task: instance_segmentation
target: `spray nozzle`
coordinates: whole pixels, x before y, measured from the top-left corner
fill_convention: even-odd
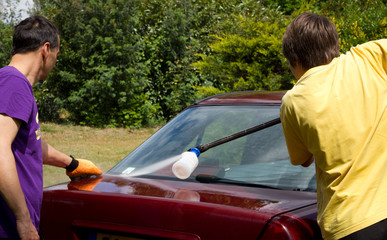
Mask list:
[[[172,172],[173,170],[174,175],[180,179],[186,179],[191,175],[198,165],[198,157],[200,154],[200,152],[198,148],[193,148],[183,153],[181,159],[174,163],[172,167]]]

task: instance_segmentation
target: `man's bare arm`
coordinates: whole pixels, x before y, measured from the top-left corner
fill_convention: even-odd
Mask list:
[[[72,179],[76,177],[82,176],[95,175],[99,175],[103,172],[90,161],[85,159],[80,159],[74,160],[76,162],[75,166],[70,166],[70,168],[73,167],[73,169],[66,168],[74,161],[71,157],[61,152],[42,140],[43,162],[44,163],[52,166],[61,167],[66,169],[66,174]]]
[[[42,139],[43,163],[48,165],[65,168],[67,166],[71,163],[72,160],[71,157],[59,151],[44,141]]]
[[[20,120],[12,118],[4,114],[0,114],[0,177],[0,194],[16,217],[16,222],[19,235],[22,239],[39,239],[39,236],[30,218],[30,214],[26,204],[25,198],[21,188],[16,167],[15,159],[12,150],[11,146],[16,136],[21,124]]]

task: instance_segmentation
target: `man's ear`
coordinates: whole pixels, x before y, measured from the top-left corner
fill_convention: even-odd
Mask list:
[[[51,43],[47,42],[43,44],[42,48],[42,52],[43,60],[47,60],[46,59],[50,51],[50,44]]]

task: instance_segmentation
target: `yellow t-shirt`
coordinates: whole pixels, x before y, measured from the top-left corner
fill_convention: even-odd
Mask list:
[[[330,64],[309,69],[290,91],[284,96],[281,108],[281,119],[290,157],[293,164],[298,165],[304,163],[313,155],[315,159],[317,182],[318,208],[318,220],[324,239],[338,239],[348,235],[387,218],[387,39],[369,42],[353,48],[348,52],[333,60]]]

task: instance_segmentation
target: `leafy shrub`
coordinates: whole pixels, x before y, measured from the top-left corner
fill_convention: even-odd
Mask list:
[[[340,36],[341,52],[347,51],[352,46],[373,39],[383,38],[387,35],[386,0],[342,0],[338,1],[272,0],[231,0],[223,1],[201,0],[67,0],[39,0],[39,13],[54,21],[60,30],[61,40],[61,49],[56,67],[44,83],[33,88],[41,114],[41,119],[49,121],[70,121],[77,124],[96,126],[117,126],[134,127],[161,122],[170,119],[189,104],[203,97],[229,91],[265,89],[269,90],[288,89],[293,85],[294,79],[281,52],[281,39],[287,25],[295,16],[304,11],[309,11],[323,14],[331,18],[337,26]],[[7,65],[10,59],[13,24],[0,22],[0,64]],[[8,14],[9,19],[16,19],[17,13],[5,13],[1,12],[0,17]]]
[[[146,124],[158,108],[149,101],[149,94],[145,90],[148,83],[146,76],[148,69],[143,57],[144,42],[137,33],[139,27],[136,1],[115,0],[101,1],[68,1],[50,0],[42,7],[45,12],[53,11],[53,21],[61,29],[61,53],[58,59],[57,66],[47,81],[47,87],[57,99],[61,99],[62,107],[69,111],[71,120],[84,125],[103,126],[109,125],[118,126],[136,127]]]
[[[6,24],[1,21],[0,22],[0,40],[1,38],[0,45],[0,66],[3,66],[8,65],[9,62],[11,57],[12,41],[13,29],[11,25],[10,24]]]
[[[141,34],[145,41],[144,58],[148,63],[149,71],[147,75],[148,80],[148,84],[146,88],[152,101],[160,107],[160,112],[157,118],[169,120],[171,118],[193,101],[195,97],[195,91],[193,87],[197,84],[198,80],[190,65],[192,62],[192,57],[195,51],[199,48],[197,42],[193,37],[193,30],[192,28],[194,15],[190,1],[186,0],[176,0],[162,1],[153,0],[140,2],[141,15],[140,20],[146,27]]]
[[[281,46],[282,42],[281,40],[285,29],[284,23],[279,21],[262,21],[260,16],[254,17],[246,16],[236,16],[229,33],[225,33],[214,37],[214,41],[209,44],[212,52],[208,55],[200,54],[202,61],[198,61],[194,65],[202,75],[208,76],[210,79],[214,79],[214,86],[225,91],[256,90],[276,90],[289,87],[290,81],[290,74],[284,58],[282,56]]]
[[[351,0],[341,0],[339,1],[326,1],[321,4],[321,13],[330,17],[335,24],[338,30],[340,38],[340,48],[342,52],[348,51],[350,47],[372,40],[384,38],[387,36],[387,6],[386,1],[380,0],[359,0],[355,1]]]
[[[304,0],[267,0],[263,1],[264,5],[271,8],[277,8],[282,12],[285,14],[290,15],[296,10],[302,7],[303,3],[304,5],[306,1]]]

